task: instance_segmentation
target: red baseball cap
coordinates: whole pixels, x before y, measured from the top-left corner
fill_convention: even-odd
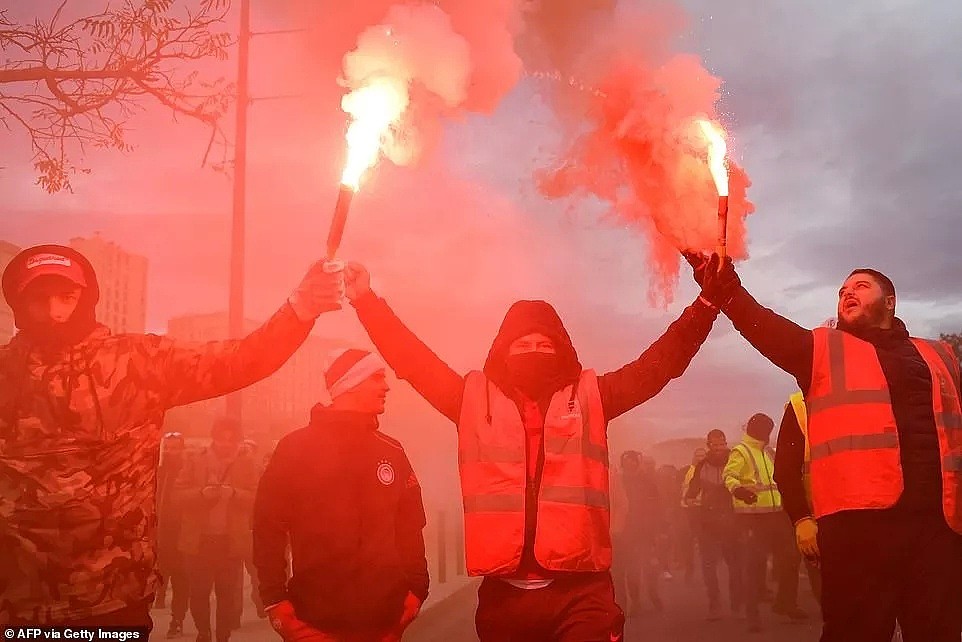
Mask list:
[[[65,278],[79,286],[86,287],[87,283],[83,268],[77,261],[66,255],[53,252],[39,252],[26,257],[17,267],[17,272],[13,274],[14,284],[14,292],[18,295],[23,293],[27,286],[38,278],[44,276],[59,276]]]
[[[91,267],[85,257],[71,247],[48,244],[25,249],[12,259],[3,274],[3,293],[9,304],[18,298],[30,284],[40,277],[47,276],[59,276],[91,291],[95,298],[99,298],[99,289]]]

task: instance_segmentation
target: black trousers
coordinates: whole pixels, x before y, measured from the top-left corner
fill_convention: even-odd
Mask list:
[[[819,519],[818,540],[821,554],[823,631],[820,642],[890,642],[897,619],[905,642],[958,642],[962,633],[962,537],[949,528],[941,514],[912,514],[891,510],[865,510],[842,512]]]
[[[702,565],[702,571],[709,603],[716,606],[720,604],[720,592],[718,576],[718,567],[720,562],[724,561],[727,571],[730,607],[734,610],[739,610],[744,603],[743,568],[739,547],[738,531],[733,515],[706,515],[698,518],[696,529]]]
[[[768,513],[738,514],[736,518],[741,527],[746,612],[749,617],[757,617],[766,585],[768,555],[772,555],[777,588],[775,605],[784,608],[793,608],[797,606],[799,571],[801,560],[792,535],[792,526],[787,516],[781,511]]]
[[[198,634],[209,637],[211,629],[210,597],[212,589],[216,599],[216,640],[228,640],[231,631],[236,627],[237,621],[238,605],[243,601],[243,580],[244,562],[242,557],[233,557],[228,554],[227,537],[207,537],[202,540],[199,554],[189,557],[190,595],[190,611]]]
[[[187,571],[186,557],[179,551],[173,550],[165,553],[165,563],[162,567],[163,580],[159,589],[160,597],[164,597],[169,585],[171,592],[171,616],[172,622],[183,622],[188,610],[190,587],[190,578]]]
[[[613,541],[613,561],[611,573],[613,581],[616,601],[619,606],[626,611],[635,610],[640,606],[642,582],[646,595],[654,607],[660,608],[661,602],[658,584],[660,566],[657,556],[656,544],[653,537],[634,534],[619,534]]]
[[[616,642],[623,639],[625,617],[615,602],[611,576],[608,572],[596,573],[571,573],[555,579],[549,587],[528,590],[514,587],[499,579],[488,577],[484,579],[479,590],[476,617],[476,630],[481,642]]]

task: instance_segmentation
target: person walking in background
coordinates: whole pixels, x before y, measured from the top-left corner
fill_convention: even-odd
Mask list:
[[[249,548],[244,560],[244,566],[250,581],[250,599],[255,609],[256,615],[260,618],[266,618],[264,606],[260,598],[258,573],[253,561],[252,547]],[[267,457],[260,455],[257,441],[247,438],[242,443],[241,448],[245,455],[250,457],[255,463],[256,469],[256,475],[258,482],[266,466]],[[243,609],[243,599],[237,604],[236,615],[236,622],[239,629]]]
[[[790,524],[782,510],[781,496],[774,482],[774,454],[768,445],[775,424],[769,416],[759,413],[749,419],[742,441],[731,450],[724,472],[724,484],[734,498],[734,510],[743,542],[744,581],[746,592],[746,612],[751,632],[760,630],[759,606],[766,590],[767,560],[772,554],[777,586],[773,611],[793,619],[806,619],[807,615],[797,606],[799,557],[791,535]]]
[[[243,601],[243,565],[251,544],[251,514],[257,481],[257,470],[254,460],[241,449],[242,435],[240,424],[234,419],[219,418],[212,425],[210,446],[189,458],[178,485],[177,496],[183,507],[184,524],[180,540],[181,551],[188,559],[190,580],[190,610],[197,632],[197,642],[212,641],[211,629],[210,597],[213,590],[216,602],[214,642],[227,642],[237,625],[237,605]]]
[[[739,537],[731,495],[725,485],[724,476],[730,453],[725,434],[719,429],[709,431],[706,438],[707,452],[693,468],[685,496],[686,504],[692,506],[699,542],[703,576],[709,602],[709,619],[717,619],[721,613],[721,605],[718,572],[719,561],[725,561],[728,578],[729,602],[732,613],[739,613],[744,603],[743,568],[739,547]]]
[[[659,589],[660,563],[658,555],[658,539],[664,528],[663,509],[653,462],[636,451],[631,450],[623,452],[620,459],[619,491],[624,493],[626,509],[620,535],[615,545],[615,558],[612,568],[616,599],[629,616],[640,612],[642,602],[641,589],[643,585],[647,599],[656,611],[664,609]],[[646,467],[646,460],[651,462]]]
[[[187,613],[190,587],[187,566],[179,546],[180,533],[183,521],[182,506],[177,500],[175,487],[184,465],[186,454],[186,445],[182,434],[178,432],[170,432],[164,436],[161,449],[161,460],[158,469],[158,559],[162,580],[155,607],[164,608],[165,589],[169,584],[171,595],[171,620],[166,636],[169,640],[179,637],[183,634],[183,624]]]

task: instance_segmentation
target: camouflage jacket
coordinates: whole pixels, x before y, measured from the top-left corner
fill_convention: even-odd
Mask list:
[[[313,324],[300,321],[287,303],[266,323],[243,340],[188,344],[157,335],[112,335],[102,326],[77,345],[56,354],[41,351],[20,334],[0,350],[0,623],[62,623],[112,612],[152,596],[156,578],[156,478],[163,419],[166,409],[233,392],[275,372],[305,340]]]

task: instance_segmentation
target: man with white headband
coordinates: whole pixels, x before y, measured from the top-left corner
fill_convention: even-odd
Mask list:
[[[332,403],[312,408],[310,424],[285,436],[277,445],[261,480],[255,501],[253,530],[254,562],[260,579],[260,594],[273,627],[287,641],[323,641],[380,642],[397,641],[417,614],[428,592],[429,581],[423,536],[425,517],[418,480],[400,443],[379,431],[378,416],[384,412],[387,391],[386,366],[377,355],[357,348],[335,352],[325,376]],[[290,540],[293,574],[287,578],[286,546]]]

